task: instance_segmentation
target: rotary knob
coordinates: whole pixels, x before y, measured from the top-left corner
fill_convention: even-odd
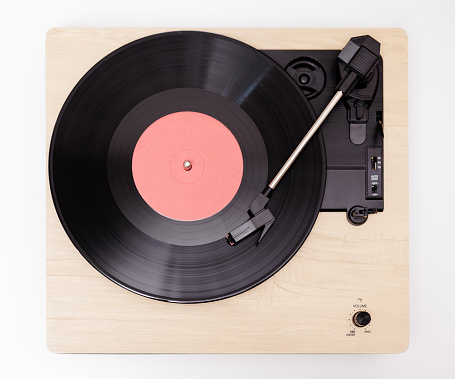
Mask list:
[[[371,316],[368,312],[364,311],[359,311],[353,315],[353,323],[358,327],[364,327],[368,325],[371,321]]]

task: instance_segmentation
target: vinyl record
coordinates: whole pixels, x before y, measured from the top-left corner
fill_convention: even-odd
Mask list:
[[[295,84],[279,66],[260,51],[238,41],[219,35],[197,32],[172,32],[147,37],[123,46],[100,61],[80,80],[67,99],[58,117],[50,146],[49,169],[50,186],[57,213],[68,236],[87,261],[112,281],[134,292],[154,299],[186,303],[213,301],[241,293],[264,281],[284,266],[300,248],[315,222],[322,200],[325,182],[325,154],[321,134],[315,136],[277,187],[268,205],[276,220],[262,242],[257,245],[257,233],[230,247],[224,236],[250,218],[247,212],[250,203],[275,175],[314,122],[314,115],[308,102]],[[184,167],[184,162],[191,162],[191,170]]]

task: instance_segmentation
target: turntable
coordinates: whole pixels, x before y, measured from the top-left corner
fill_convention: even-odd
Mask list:
[[[407,168],[407,40],[402,30],[222,29],[203,31],[175,31],[156,29],[52,29],[47,36],[47,123],[49,154],[49,186],[47,204],[47,336],[51,352],[112,352],[119,353],[198,352],[202,353],[401,352],[408,346],[408,191]],[[283,173],[280,169],[321,113],[327,117]],[[374,52],[374,40],[381,41],[381,60]],[[349,59],[366,51],[351,70]],[[362,73],[362,65],[369,63],[372,67]]]

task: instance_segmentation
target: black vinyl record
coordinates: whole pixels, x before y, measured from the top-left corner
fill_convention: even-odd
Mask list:
[[[66,232],[85,259],[104,275],[116,283],[138,294],[155,299],[174,302],[193,303],[217,300],[241,293],[269,278],[288,262],[299,249],[311,230],[319,211],[325,186],[325,155],[322,137],[318,132],[277,187],[268,205],[276,221],[262,241],[257,245],[258,234],[253,234],[233,247],[228,244],[224,236],[250,218],[247,212],[250,203],[275,175],[311,126],[315,118],[309,103],[296,85],[279,66],[264,54],[241,42],[219,35],[197,32],[172,32],[147,37],[123,46],[100,61],[80,80],[67,99],[59,115],[51,141],[49,163],[50,186],[56,210]],[[238,142],[243,158],[243,174],[239,188],[231,202],[219,212],[201,220],[181,221],[166,217],[157,212],[144,201],[134,183],[131,163],[134,149],[140,136],[153,122],[169,114],[188,111],[205,114],[219,121],[228,128]]]

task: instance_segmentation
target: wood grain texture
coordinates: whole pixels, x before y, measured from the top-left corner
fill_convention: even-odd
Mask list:
[[[87,263],[68,239],[57,217],[47,183],[47,345],[52,352],[97,353],[392,353],[406,351],[409,338],[408,295],[408,174],[407,35],[402,29],[208,29],[245,42],[259,49],[341,49],[351,36],[369,34],[380,41],[384,63],[385,179],[385,211],[374,216],[361,228],[348,225],[344,213],[321,213],[308,239],[293,259],[273,277],[249,291],[231,298],[211,303],[192,305],[170,304],[141,297],[121,288],[104,277]],[[144,36],[170,30],[171,29],[53,29],[48,32],[46,50],[47,150],[58,113],[70,91],[87,70],[107,54],[126,43]],[[348,336],[352,328],[349,320],[354,311],[364,305],[373,317],[368,332],[356,327],[355,336]]]

